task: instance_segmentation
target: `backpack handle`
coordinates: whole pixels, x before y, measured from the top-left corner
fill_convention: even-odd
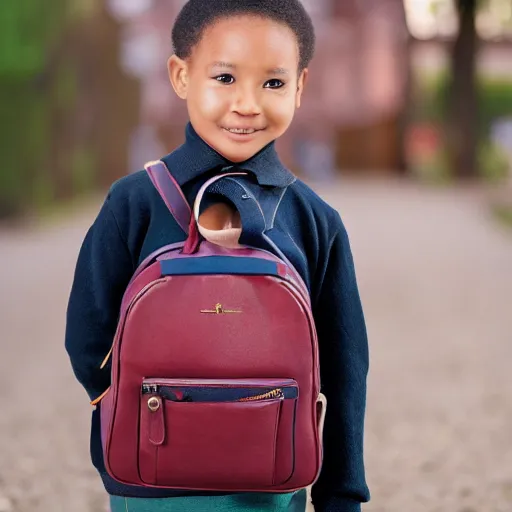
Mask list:
[[[234,172],[232,173],[227,173],[216,176],[206,181],[197,194],[196,199],[194,203],[193,214],[197,223],[199,218],[200,204],[207,189],[213,184],[223,178],[227,176],[245,176],[248,174],[244,172]]]

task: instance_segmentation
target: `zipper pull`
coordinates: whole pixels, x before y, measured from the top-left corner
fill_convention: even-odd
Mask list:
[[[103,399],[106,396],[110,389],[110,387],[109,387],[98,397],[94,400],[89,403],[93,406],[94,406],[98,405]]]
[[[112,354],[114,345],[112,345],[108,353],[105,357],[100,366],[101,371],[103,369],[104,369],[108,362]]]
[[[164,405],[162,399],[158,396],[152,395],[147,400],[147,407],[149,411],[148,416],[148,433],[150,442],[156,446],[162,445],[165,441],[165,424]]]

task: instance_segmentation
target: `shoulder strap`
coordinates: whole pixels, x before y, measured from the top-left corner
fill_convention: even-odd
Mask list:
[[[167,207],[185,234],[189,235],[189,226],[192,214],[191,209],[179,185],[166,166],[162,161],[154,161],[146,164],[145,167],[147,173],[153,184],[159,193]]]

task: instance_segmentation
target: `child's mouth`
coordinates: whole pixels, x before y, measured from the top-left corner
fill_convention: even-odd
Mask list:
[[[228,128],[222,127],[222,130],[228,134],[232,138],[236,140],[241,140],[248,139],[254,136],[257,132],[262,131],[257,129],[251,128]]]

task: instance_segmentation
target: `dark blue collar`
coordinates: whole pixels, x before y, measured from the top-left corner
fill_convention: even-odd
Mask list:
[[[295,177],[280,161],[276,151],[274,142],[270,143],[259,152],[248,160],[238,164],[234,164],[226,159],[209,146],[196,132],[189,122],[186,128],[186,143],[162,159],[181,186],[209,171],[219,168],[219,172],[222,168],[229,167],[232,172],[241,170],[250,171],[256,178],[260,185],[285,188],[295,181]]]

